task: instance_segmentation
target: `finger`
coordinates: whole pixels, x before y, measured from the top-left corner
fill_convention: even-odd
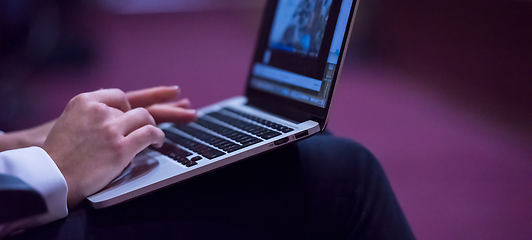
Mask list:
[[[160,105],[165,105],[174,107],[185,108],[189,108],[191,107],[191,103],[189,99],[183,99],[174,102],[164,103]]]
[[[128,101],[124,92],[118,89],[103,89],[101,90],[100,90],[88,93],[85,93],[88,98],[96,101],[101,102],[111,107],[119,109],[125,112],[130,111],[131,107]]]
[[[118,127],[119,132],[126,136],[138,129],[144,126],[149,125],[155,126],[155,120],[146,109],[142,108],[135,108],[123,114],[116,119]]]
[[[146,108],[153,117],[157,124],[165,122],[169,122],[186,123],[194,121],[197,119],[197,114],[196,110],[192,109],[188,109],[176,107],[165,105],[154,105]]]
[[[129,150],[134,152],[135,154],[141,151],[150,145],[154,145],[156,147],[161,147],[165,140],[165,136],[162,130],[152,125],[146,125],[132,132],[127,136],[125,138],[124,142]]]
[[[171,100],[176,97],[180,94],[180,89],[176,86],[169,86],[167,87],[157,87],[140,90],[128,92],[126,94],[127,98],[129,102],[133,108],[140,107],[146,107],[158,103],[163,103]]]

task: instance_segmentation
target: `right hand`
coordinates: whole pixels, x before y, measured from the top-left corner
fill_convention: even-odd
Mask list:
[[[71,100],[51,130],[42,147],[54,161],[64,176],[68,186],[67,204],[69,209],[75,208],[84,198],[98,191],[104,187],[124,169],[138,152],[150,145],[161,146],[164,141],[164,134],[161,129],[155,127],[155,120],[145,108],[138,108],[132,109],[125,94],[119,89],[106,89],[78,95]]]
[[[190,102],[187,98],[172,102],[167,102],[179,96],[181,90],[176,86],[162,86],[127,92],[126,96],[132,108],[142,107],[147,109],[154,119],[157,124],[165,122],[186,123],[193,121],[197,118],[195,109],[190,109]],[[35,146],[42,147],[45,140],[56,121],[54,120],[30,129],[21,130],[0,135],[0,151]]]

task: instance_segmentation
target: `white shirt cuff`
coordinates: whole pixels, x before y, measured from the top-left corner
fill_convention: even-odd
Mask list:
[[[66,181],[55,163],[43,149],[39,147],[31,147],[27,148],[5,151],[0,153],[0,173],[15,176],[31,186],[44,197],[48,212],[40,215],[30,217],[10,223],[0,227],[0,236],[7,232],[8,233],[38,226],[66,217],[68,215],[67,202],[67,197],[68,189]]]

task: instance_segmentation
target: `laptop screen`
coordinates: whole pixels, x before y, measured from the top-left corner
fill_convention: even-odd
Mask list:
[[[330,98],[335,73],[338,69],[338,62],[351,12],[353,0],[279,0],[276,4],[273,17],[270,21],[271,25],[267,31],[269,36],[258,49],[251,71],[249,86],[254,89],[315,106],[321,108],[325,108]]]

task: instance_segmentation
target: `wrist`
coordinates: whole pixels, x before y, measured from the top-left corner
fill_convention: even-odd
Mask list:
[[[82,177],[79,172],[75,172],[69,171],[77,167],[70,165],[71,161],[64,161],[65,157],[55,154],[56,149],[49,144],[45,143],[42,148],[54,162],[57,167],[61,173],[64,179],[68,189],[67,194],[67,207],[70,211],[76,209],[85,198],[85,196],[79,191],[84,189],[80,187],[80,183],[79,181]]]
[[[79,187],[73,186],[73,182],[68,179],[66,179],[67,184],[68,188],[67,199],[67,207],[69,210],[70,211],[74,210],[79,207],[79,206],[81,203],[85,198],[85,196],[77,191],[75,190]]]
[[[13,132],[5,133],[0,134],[0,151],[10,150],[32,146],[30,143],[30,140],[25,132],[26,131],[17,131]]]

